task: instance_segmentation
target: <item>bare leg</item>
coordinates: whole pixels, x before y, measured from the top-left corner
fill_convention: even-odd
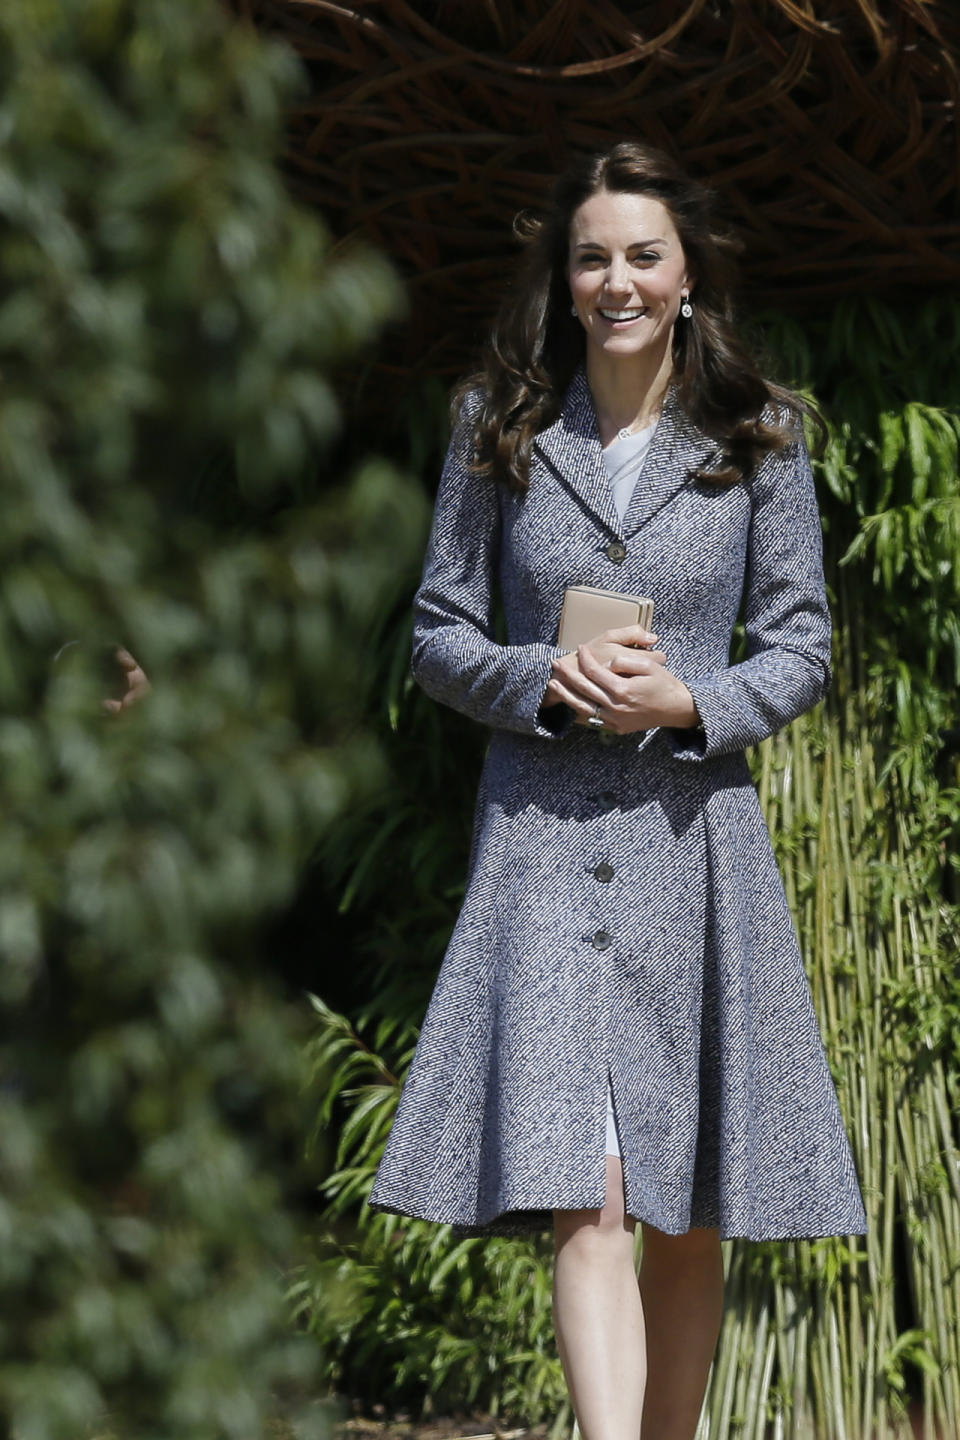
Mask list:
[[[647,1356],[651,1379],[644,1401],[641,1440],[693,1440],[720,1331],[723,1306],[723,1263],[718,1228],[694,1228],[681,1235],[668,1235],[644,1223],[639,1285],[647,1329]]]
[[[553,1311],[558,1348],[583,1440],[640,1440],[646,1370],[643,1311],[634,1263],[635,1220],[625,1214],[621,1161],[615,1156],[606,1156],[606,1198],[602,1209],[554,1210],[555,1257]]]

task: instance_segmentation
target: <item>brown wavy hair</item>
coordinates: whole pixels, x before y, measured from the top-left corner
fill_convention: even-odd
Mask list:
[[[592,196],[604,190],[649,195],[661,201],[670,214],[695,281],[692,317],[674,325],[671,381],[686,412],[701,429],[718,442],[719,456],[697,477],[721,486],[749,479],[767,452],[782,449],[795,438],[805,414],[812,417],[818,441],[825,431],[821,417],[805,398],[763,377],[738,332],[733,309],[734,257],[741,246],[716,217],[714,192],[690,176],[665,152],[637,142],[623,142],[575,160],[556,180],[541,213],[520,212],[513,225],[525,248],[518,270],[505,295],[482,354],[481,367],[458,385],[451,402],[456,415],[467,393],[479,389],[484,399],[474,421],[475,471],[523,492],[528,486],[534,439],[558,417],[564,394],[585,352],[584,328],[573,314],[567,276],[570,226],[575,211]]]

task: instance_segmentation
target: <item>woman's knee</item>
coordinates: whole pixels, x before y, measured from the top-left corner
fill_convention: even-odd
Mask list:
[[[607,1156],[606,1163],[605,1201],[601,1207],[553,1211],[555,1240],[558,1248],[573,1239],[580,1248],[606,1248],[624,1244],[623,1236],[627,1236],[631,1245],[636,1223],[632,1216],[626,1215],[621,1161],[615,1157]]]
[[[687,1264],[695,1266],[722,1261],[719,1227],[694,1227],[680,1234],[669,1234],[644,1221],[642,1225],[643,1248],[642,1252],[644,1260],[654,1263],[661,1260],[675,1268]]]

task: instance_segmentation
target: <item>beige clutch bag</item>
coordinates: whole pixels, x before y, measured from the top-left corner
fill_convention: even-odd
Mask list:
[[[558,647],[570,650],[596,637],[605,630],[632,625],[640,625],[649,630],[652,624],[654,604],[653,599],[587,586],[571,586],[565,590],[557,643]]]

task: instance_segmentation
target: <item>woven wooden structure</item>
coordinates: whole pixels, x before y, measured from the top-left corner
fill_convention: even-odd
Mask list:
[[[514,249],[509,224],[516,209],[533,204],[570,151],[628,137],[640,137],[679,153],[690,170],[716,184],[745,243],[744,284],[752,300],[785,308],[820,306],[851,292],[870,291],[890,297],[956,285],[960,277],[960,218],[957,105],[960,88],[960,0],[461,0],[232,0],[237,10],[292,42],[310,69],[313,93],[290,113],[288,165],[293,186],[323,211],[339,234],[363,233],[391,254],[411,282],[412,315],[389,363],[455,371],[473,349]]]

